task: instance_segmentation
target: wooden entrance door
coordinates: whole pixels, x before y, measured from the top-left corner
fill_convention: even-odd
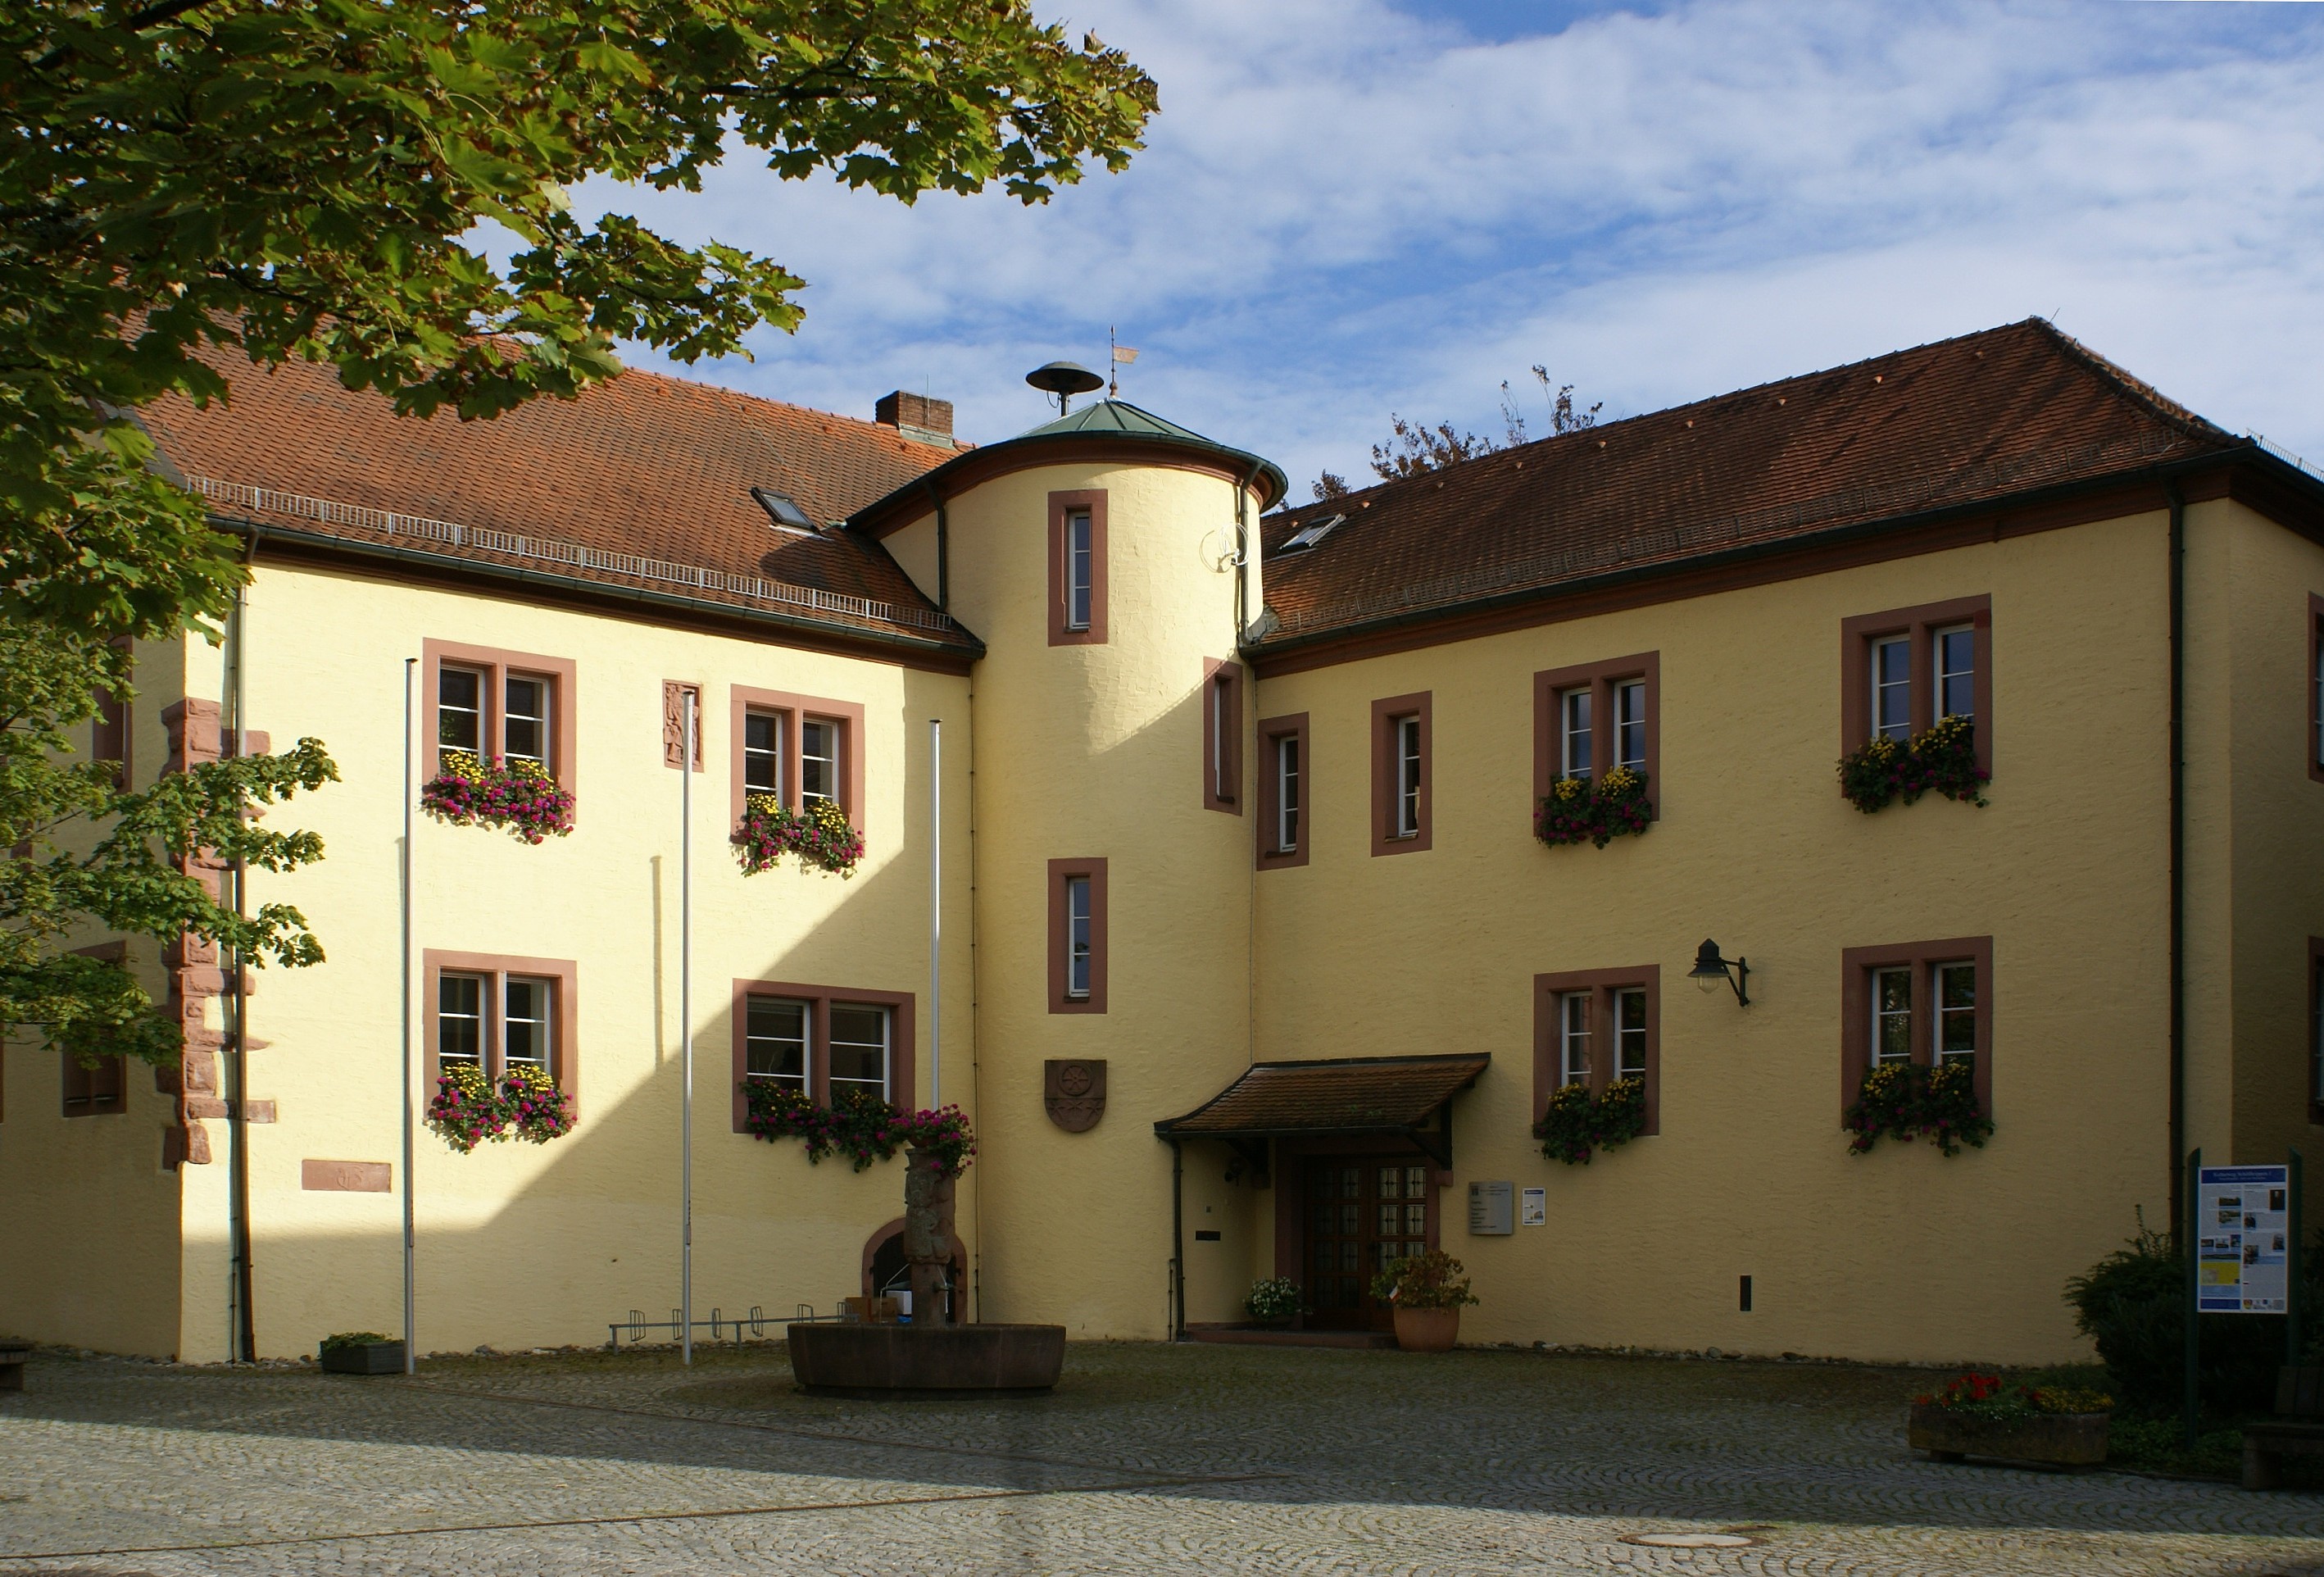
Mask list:
[[[1371,1296],[1371,1280],[1383,1269],[1406,1258],[1422,1254],[1427,1247],[1432,1167],[1422,1160],[1376,1157],[1312,1159],[1305,1176],[1309,1323],[1323,1328],[1385,1328],[1390,1323],[1388,1305]]]

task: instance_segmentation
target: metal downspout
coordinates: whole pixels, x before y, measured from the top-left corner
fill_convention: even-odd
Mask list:
[[[1175,1137],[1170,1140],[1173,1155],[1173,1240],[1170,1287],[1171,1296],[1170,1341],[1184,1341],[1185,1334],[1185,1315],[1184,1296],[1183,1235],[1183,1157],[1181,1141]]]
[[[246,1123],[247,1094],[247,963],[238,949],[231,954],[233,1019],[228,1047],[226,1103],[229,1145],[229,1245],[236,1315],[233,1343],[235,1360],[251,1362],[256,1359]],[[244,583],[235,590],[228,644],[231,675],[227,697],[232,715],[223,745],[226,752],[236,760],[246,753],[245,691],[248,575],[254,567],[256,539],[254,532],[244,539]],[[247,919],[247,863],[237,858],[233,872],[235,917]]]
[[[2184,626],[2185,612],[2185,499],[2178,480],[2169,477],[2163,484],[2169,505],[2168,549],[2169,700],[2168,747],[2169,758],[2169,1088],[2168,1098],[2170,1218],[2174,1237],[2182,1233],[2184,1215],[2184,1157],[2187,1153],[2185,982]],[[2191,1253],[2191,1245],[2181,1244],[2181,1251]]]

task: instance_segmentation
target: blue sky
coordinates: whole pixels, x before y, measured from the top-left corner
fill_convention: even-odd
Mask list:
[[[1499,432],[1500,383],[1511,379],[1545,426],[1534,363],[1618,417],[2037,314],[2228,428],[2255,431],[2324,466],[2324,6],[2216,5],[1423,4],[1416,0],[1036,0],[1037,10],[1127,49],[1160,83],[1162,111],[1133,165],[1030,210],[997,195],[899,204],[732,162],[698,195],[586,190],[582,208],[622,208],[687,240],[714,236],[772,255],[810,281],[801,330],[757,337],[754,360],[697,364],[686,374],[862,417],[892,387],[954,399],[963,436],[990,441],[1042,419],[1023,372],[1056,355],[1102,364],[1109,323],[1143,355],[1124,374],[1124,397],[1283,464],[1300,490],[1323,466],[1355,476],[1394,412]]]

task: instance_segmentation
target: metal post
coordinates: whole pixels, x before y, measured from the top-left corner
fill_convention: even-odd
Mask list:
[[[927,718],[927,1106],[944,1108],[944,724]]]
[[[693,1040],[690,1013],[691,931],[690,882],[691,814],[691,779],[694,774],[696,732],[696,694],[686,691],[686,716],[681,761],[680,943],[679,1028],[681,1048],[681,1204],[682,1224],[681,1274],[681,1361],[690,1366],[693,1351],[692,1327],[691,1111],[693,1094]]]
[[[401,1139],[403,1335],[406,1375],[416,1374],[416,1312],[414,1285],[415,1232],[413,1178],[415,1111],[413,1082],[411,945],[415,679],[418,659],[406,659],[402,833],[400,862],[401,905],[401,1019],[402,1112]]]
[[[1185,1281],[1183,1252],[1183,1158],[1181,1141],[1175,1137],[1171,1139],[1173,1175],[1173,1240],[1171,1263],[1171,1291],[1174,1306],[1168,1341],[1183,1341],[1185,1334]]]
[[[2293,1368],[2301,1365],[2304,1354],[2302,1336],[2303,1308],[2302,1217],[2303,1157],[2300,1148],[2292,1148],[2288,1156],[2286,1292],[2287,1336],[2285,1362]]]
[[[2186,1298],[2182,1407],[2185,1447],[2191,1453],[2197,1442],[2200,1397],[2199,1194],[2202,1151],[2199,1146],[2187,1156],[2182,1189],[2184,1206],[2181,1244],[2185,1261]]]

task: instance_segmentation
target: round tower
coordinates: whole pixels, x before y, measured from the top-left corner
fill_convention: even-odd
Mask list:
[[[1119,401],[1101,401],[1014,438],[964,453],[852,522],[875,536],[987,646],[972,679],[975,910],[973,1035],[981,1151],[973,1176],[980,1229],[977,1317],[1063,1323],[1074,1336],[1162,1337],[1170,1328],[1174,1246],[1184,1243],[1190,1318],[1230,1318],[1250,1282],[1266,1194],[1225,1180],[1224,1156],[1193,1157],[1174,1195],[1173,1153],[1153,1125],[1198,1106],[1249,1066],[1252,1051],[1253,687],[1239,656],[1239,632],[1259,613],[1258,516],[1285,492],[1280,469]]]

